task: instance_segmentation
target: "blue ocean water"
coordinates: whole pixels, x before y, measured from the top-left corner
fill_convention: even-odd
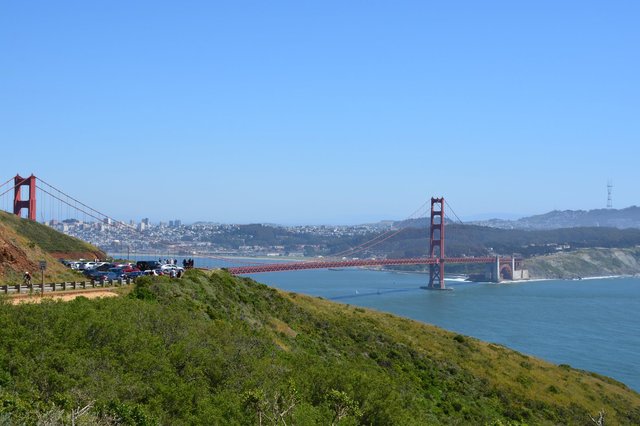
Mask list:
[[[515,350],[553,362],[599,373],[623,382],[636,391],[640,391],[640,278],[614,278],[586,279],[577,281],[555,280],[499,284],[446,281],[453,291],[429,291],[419,288],[425,285],[428,278],[425,274],[396,273],[358,269],[312,270],[257,274],[251,276],[256,280],[284,290],[298,292],[388,312],[438,326],[486,341],[502,344]],[[230,266],[217,260],[198,258],[195,266],[215,267]]]

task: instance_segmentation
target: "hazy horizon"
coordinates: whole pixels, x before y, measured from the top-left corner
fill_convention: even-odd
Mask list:
[[[185,220],[179,217],[162,219],[155,219],[151,217],[126,218],[125,219],[115,218],[112,219],[127,223],[133,221],[137,224],[143,219],[147,218],[151,224],[156,225],[161,223],[166,224],[172,221],[179,220],[182,225],[192,225],[198,223],[207,223],[225,225],[244,225],[255,224],[279,226],[345,226],[374,225],[385,222],[398,222],[406,220],[408,218],[384,218],[361,221],[341,222],[337,221],[331,222],[283,222],[259,220],[244,222],[227,222],[215,220],[202,219],[192,220]],[[604,208],[588,209],[559,209],[529,214],[491,213],[486,213],[469,216],[461,216],[460,219],[464,222],[474,222],[492,220],[516,221],[516,220],[549,213],[556,211],[574,211],[611,210],[615,211],[636,207],[635,205],[625,207],[608,209]],[[456,220],[455,216],[450,215],[446,215],[447,219]],[[418,218],[428,218],[428,216],[422,216]],[[96,221],[90,218],[86,221]]]

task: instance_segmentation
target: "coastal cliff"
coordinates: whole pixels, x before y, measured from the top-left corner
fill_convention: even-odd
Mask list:
[[[548,255],[534,257],[526,259],[525,268],[529,270],[532,278],[552,278],[569,279],[596,276],[631,275],[640,274],[640,247],[632,248],[588,248],[565,252],[561,252]]]

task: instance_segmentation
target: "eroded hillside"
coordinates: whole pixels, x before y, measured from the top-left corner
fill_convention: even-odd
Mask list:
[[[58,261],[59,258],[85,258],[89,259],[106,257],[104,253],[87,243],[60,233],[53,229],[39,223],[20,218],[5,212],[0,212],[0,282],[5,283],[13,283],[20,282],[25,271],[29,271],[34,276],[39,274],[39,262],[43,260],[47,262],[47,279],[77,279],[78,275],[74,274]]]

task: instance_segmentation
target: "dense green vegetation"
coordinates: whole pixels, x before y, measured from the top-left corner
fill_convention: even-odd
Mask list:
[[[562,366],[558,367],[494,345],[386,314],[280,291],[220,272],[189,271],[181,281],[161,277],[141,279],[127,297],[14,306],[0,302],[0,424],[68,421],[72,408],[93,403],[93,408],[79,420],[85,424],[278,424],[319,425],[532,424],[590,424],[589,416],[604,408],[611,424],[640,424],[640,395],[610,379]]]
[[[31,245],[36,245],[46,252],[58,252],[80,253],[84,252],[91,253],[101,253],[95,247],[85,242],[78,239],[61,233],[48,226],[32,221],[23,219],[11,214],[4,212],[0,212],[0,223],[12,228],[20,235],[27,239]],[[96,255],[95,257],[105,257]]]

